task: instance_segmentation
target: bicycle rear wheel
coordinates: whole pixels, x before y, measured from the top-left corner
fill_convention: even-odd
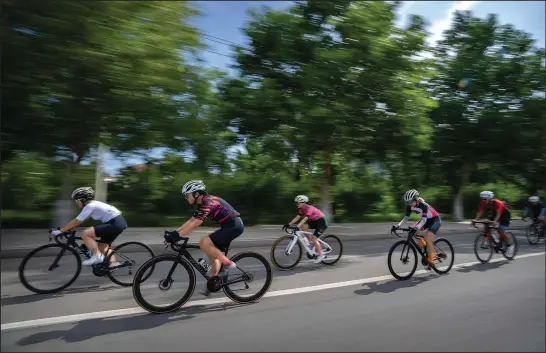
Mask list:
[[[526,229],[526,236],[529,243],[529,244],[534,245],[536,245],[538,243],[539,239],[539,232],[538,227],[534,224],[530,224]]]
[[[454,261],[454,249],[451,243],[447,239],[443,238],[437,238],[434,242],[434,249],[436,253],[435,262],[431,267],[436,273],[441,274],[445,274],[449,272],[453,265]],[[442,264],[444,266],[438,266]]]
[[[418,261],[417,260],[417,252],[414,246],[406,240],[400,240],[392,245],[389,251],[388,256],[388,267],[390,272],[396,279],[401,280],[406,280],[413,276],[417,268]],[[398,246],[402,245],[402,249],[399,261],[406,265],[412,256],[413,254],[414,264],[410,270],[405,276],[398,274],[393,268],[393,261],[397,261],[399,259],[393,259],[393,254]],[[409,253],[411,249],[411,254]]]
[[[237,263],[238,262],[245,258],[253,258],[258,260],[264,267],[263,271],[265,272],[265,283],[255,294],[243,297],[235,293],[231,286],[236,286],[239,282],[231,284],[227,284],[223,286],[224,293],[233,301],[239,303],[249,303],[257,301],[267,292],[271,285],[272,281],[272,272],[270,264],[265,257],[258,253],[250,251],[246,251],[234,255],[230,260]],[[256,270],[252,270],[241,265],[241,268],[233,270],[241,273],[234,275],[228,275],[227,280],[228,282],[236,279],[241,279],[247,289],[249,288],[248,283],[251,283],[255,279],[255,275],[259,272]]]
[[[326,235],[325,237],[321,238],[326,244],[328,244],[329,249],[326,250],[332,251],[332,250],[336,247],[331,245],[335,243],[339,244],[340,253],[336,258],[334,254],[334,256],[332,261],[326,260],[330,258],[330,256],[328,252],[324,253],[325,257],[325,260],[321,261],[322,264],[327,265],[333,265],[338,262],[341,258],[343,253],[343,244],[341,240],[335,235]]]
[[[187,261],[177,255],[167,254],[155,257],[145,262],[137,271],[134,278],[132,289],[134,299],[140,307],[149,312],[158,314],[171,312],[180,308],[191,298],[196,286],[196,277],[194,269]],[[171,287],[174,281],[172,275],[176,267],[180,265],[186,270],[189,276],[189,283],[188,288],[179,300],[172,304],[168,305],[160,306],[152,304],[143,297],[142,290],[143,284],[147,278],[146,275],[150,269],[163,262],[166,263],[170,271],[166,276],[159,281],[158,287],[163,291],[168,291]]]
[[[131,276],[138,268],[136,259],[141,260],[137,262],[143,263],[154,257],[152,249],[148,246],[139,242],[127,242],[121,244],[114,248],[108,256],[107,263],[109,263],[112,256],[116,256],[116,261],[120,262],[120,265],[114,267],[108,271],[107,275],[111,281],[121,286],[127,287],[132,285],[134,278]],[[148,272],[143,275],[142,281],[145,281],[153,272],[155,265],[149,267]],[[121,249],[126,248],[126,249],[130,246],[136,246],[137,249],[133,249],[129,255],[122,253]],[[126,278],[122,278],[123,274],[127,274],[131,277]],[[143,262],[142,259],[146,259]]]
[[[18,269],[19,278],[24,287],[33,292],[39,294],[48,294],[60,292],[71,285],[78,277],[82,269],[82,265],[80,257],[76,251],[72,248],[64,245],[56,244],[48,244],[39,247],[33,250],[24,257]],[[27,268],[29,260],[40,258],[39,262],[42,262],[39,267],[46,268],[48,272],[60,267],[59,262],[65,259],[72,259],[76,261],[75,271],[69,271],[66,282],[65,281],[59,286],[52,289],[46,289],[40,288],[35,285],[30,284],[31,277],[35,277],[35,275],[25,273],[27,270],[32,271]],[[66,258],[62,258],[65,254],[69,256]],[[58,276],[63,274],[61,271]]]
[[[475,255],[479,262],[484,264],[489,262],[493,254],[493,250],[494,246],[489,238],[485,234],[481,233],[476,236],[474,243],[474,251]],[[479,251],[481,249],[487,250],[484,253],[485,256],[480,256]]]

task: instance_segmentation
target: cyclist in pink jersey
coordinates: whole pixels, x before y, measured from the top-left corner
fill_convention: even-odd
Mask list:
[[[425,230],[424,238],[427,248],[427,261],[432,264],[434,261],[435,253],[433,245],[434,235],[437,234],[441,226],[441,219],[439,213],[431,206],[425,202],[426,201],[419,196],[419,192],[413,189],[405,192],[404,199],[407,204],[406,211],[403,219],[399,223],[397,227],[402,227],[406,222],[412,211],[413,211],[420,215],[421,219],[411,227],[410,233],[414,234],[419,230]]]
[[[320,245],[317,239],[321,236],[328,227],[327,221],[323,212],[308,203],[309,200],[307,196],[303,195],[299,195],[295,197],[296,207],[299,208],[299,212],[291,222],[287,226],[291,226],[299,221],[297,227],[306,232],[309,228],[314,229],[314,232],[310,239],[313,243],[318,254],[318,256],[315,263],[320,263],[324,259]],[[307,234],[306,237],[310,238]]]

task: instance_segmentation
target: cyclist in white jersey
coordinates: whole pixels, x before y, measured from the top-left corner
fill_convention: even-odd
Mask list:
[[[71,197],[79,208],[83,208],[80,214],[74,219],[69,221],[67,225],[51,233],[54,237],[73,228],[78,226],[90,217],[95,220],[100,220],[102,224],[84,229],[81,236],[84,243],[92,253],[92,257],[82,262],[83,265],[92,265],[104,261],[104,254],[113,241],[127,228],[127,224],[121,212],[114,206],[98,201],[94,200],[94,190],[90,187],[80,187],[73,191]],[[117,262],[114,256],[110,257],[110,266],[116,266]]]
[[[404,217],[397,226],[398,228],[404,225],[407,222],[412,210],[421,216],[420,220],[410,228],[410,233],[415,234],[419,230],[425,230],[424,238],[427,248],[427,261],[432,264],[434,263],[435,253],[433,245],[434,235],[437,234],[441,226],[441,221],[439,213],[431,206],[425,202],[426,201],[419,196],[419,192],[413,189],[408,191],[404,195],[404,199],[407,204],[406,211]]]

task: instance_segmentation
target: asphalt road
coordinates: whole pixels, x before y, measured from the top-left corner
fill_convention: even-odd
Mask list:
[[[510,262],[495,254],[491,264],[476,264],[472,243],[475,233],[446,236],[455,246],[455,266],[448,275],[440,276],[426,271],[419,265],[417,274],[409,281],[396,281],[389,275],[385,254],[397,238],[346,242],[343,260],[333,267],[326,267],[305,261],[292,271],[274,271],[274,281],[266,297],[253,305],[236,305],[219,292],[206,299],[196,291],[185,307],[171,314],[155,315],[145,313],[135,304],[130,288],[121,288],[105,278],[94,277],[86,267],[77,281],[62,293],[51,295],[33,295],[19,283],[17,276],[18,259],[2,259],[1,351],[92,351],[105,350],[128,351],[283,351],[545,351],[545,261],[543,240],[536,246],[529,246],[521,232],[513,232],[518,235],[519,251],[515,260]],[[256,251],[269,255],[269,248],[251,248]],[[149,297],[166,300],[156,293]],[[198,289],[204,285],[199,278]]]

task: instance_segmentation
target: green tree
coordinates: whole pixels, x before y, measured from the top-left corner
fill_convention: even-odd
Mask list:
[[[331,3],[311,1],[297,4],[285,12],[267,10],[251,12],[252,19],[244,30],[250,41],[250,48],[239,49],[237,59],[242,78],[227,82],[222,88],[225,116],[238,130],[241,135],[250,137],[277,136],[277,151],[285,151],[288,145],[293,154],[284,153],[288,157],[295,157],[302,166],[313,170],[317,188],[320,192],[322,209],[331,217],[331,193],[335,172],[335,156],[339,153],[356,158],[374,158],[403,144],[411,144],[418,148],[424,148],[430,131],[426,110],[430,104],[418,84],[420,67],[415,65],[411,57],[423,48],[425,34],[423,20],[415,15],[407,29],[397,29],[394,25],[397,3],[375,2],[352,2],[346,1]]]

